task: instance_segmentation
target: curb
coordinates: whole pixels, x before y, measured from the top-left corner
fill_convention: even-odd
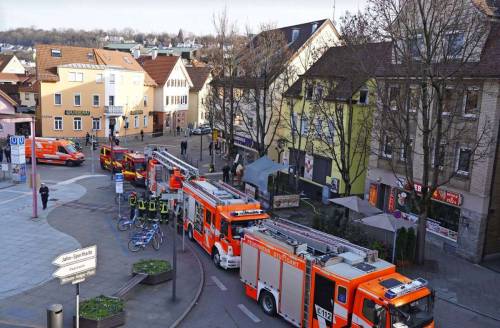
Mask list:
[[[204,270],[203,265],[198,255],[194,250],[192,244],[188,243],[188,247],[191,253],[194,255],[199,267],[200,271],[200,283],[198,287],[198,289],[194,298],[191,302],[188,307],[175,322],[171,324],[169,328],[174,328],[178,326],[188,315],[198,302],[199,299],[203,290],[205,279],[205,274]],[[180,238],[177,236],[178,239],[182,239]]]
[[[489,318],[490,319],[497,322],[500,322],[500,318],[497,318],[493,316],[476,310],[466,306],[450,300],[443,298],[440,297],[436,295],[436,298],[440,300],[456,306],[468,311],[472,312],[480,316]]]

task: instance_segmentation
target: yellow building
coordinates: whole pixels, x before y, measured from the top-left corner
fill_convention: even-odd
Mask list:
[[[80,138],[85,137],[87,132],[101,138],[108,137],[114,123],[114,130],[120,137],[140,134],[141,129],[145,134],[152,133],[152,121],[155,83],[130,54],[99,49],[52,45],[37,45],[36,50],[37,78],[39,93],[39,106],[37,110],[37,134],[46,137],[73,137]]]
[[[320,198],[325,185],[333,196],[340,194],[363,194],[370,150],[370,123],[376,100],[376,89],[372,78],[378,65],[377,60],[384,57],[375,55],[387,50],[386,44],[369,44],[360,46],[330,48],[285,94],[287,104],[278,134],[281,145],[281,161],[291,165],[300,174],[299,188],[313,198]]]

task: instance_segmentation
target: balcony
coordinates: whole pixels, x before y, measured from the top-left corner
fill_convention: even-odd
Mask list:
[[[105,106],[105,110],[104,111],[105,115],[110,116],[123,116],[124,114],[124,108],[123,106],[109,105],[110,106]]]

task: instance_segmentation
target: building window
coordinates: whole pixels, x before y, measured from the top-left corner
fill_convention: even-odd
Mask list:
[[[436,158],[436,154],[434,151],[433,156],[433,163],[434,167],[436,167],[441,170],[443,169],[445,165],[446,151],[447,146],[446,143],[441,143],[438,150],[437,159]]]
[[[54,57],[62,57],[62,54],[60,49],[51,49],[51,56]]]
[[[63,130],[63,118],[61,117],[55,117],[54,120],[54,130],[61,131],[59,130]]]
[[[404,162],[406,162],[407,158],[407,154],[408,150],[410,153],[412,150],[413,144],[413,140],[411,139],[410,138],[409,143],[405,148],[405,143],[402,143],[401,147],[400,160]]]
[[[409,96],[408,111],[412,113],[415,113],[420,107],[420,96],[419,89],[416,87],[411,87],[409,91]]]
[[[316,90],[315,93],[315,100],[317,101],[321,101],[323,98],[323,87],[320,85],[318,85],[315,90]]]
[[[110,74],[109,82],[110,84],[114,84],[115,82],[115,74]]]
[[[423,51],[424,45],[424,41],[422,36],[418,36],[414,38],[409,40],[409,53],[412,59],[420,59],[421,57],[421,51]]]
[[[302,122],[301,130],[301,134],[305,135],[306,134],[307,134],[309,130],[308,123],[309,125],[309,121],[308,118],[304,116],[301,120]]]
[[[143,106],[146,107],[147,107],[148,103],[148,97],[145,95],[143,98]]]
[[[479,89],[475,87],[471,87],[466,90],[464,98],[464,116],[469,117],[475,117],[479,109]]]
[[[69,75],[68,80],[71,82],[83,82],[83,72],[69,72]]]
[[[454,32],[456,33],[451,33],[447,35],[447,43],[448,47],[447,51],[447,57],[451,57],[454,58],[459,57],[463,50],[465,41],[464,37],[464,33],[460,32]]]
[[[109,106],[114,106],[114,96],[112,95],[108,97],[109,101]]]
[[[24,98],[25,100],[29,100],[30,98],[29,93],[25,92],[24,94]]]
[[[298,39],[300,32],[300,30],[298,29],[293,29],[292,32],[292,41],[291,41],[292,43],[296,41]]]
[[[400,94],[400,87],[398,86],[391,86],[389,89],[389,106],[391,110],[396,110],[398,109],[398,105]]]
[[[139,128],[139,117],[140,116],[136,115],[134,117],[134,128]]]
[[[462,175],[468,176],[470,171],[470,167],[472,155],[472,150],[469,148],[463,147],[458,148],[458,153],[456,167],[457,174]]]
[[[457,91],[453,88],[447,88],[444,90],[443,101],[443,110],[442,114],[444,115],[448,115],[451,113],[456,112],[456,108],[458,103],[458,95]]]
[[[334,121],[331,119],[329,119],[328,122],[328,132],[327,134],[329,142],[332,143],[334,142],[335,130]]]
[[[312,85],[308,85],[306,88],[306,99],[311,100],[313,96],[313,93],[314,89]]]
[[[383,139],[382,152],[382,156],[389,159],[392,158],[393,149],[392,146],[392,140],[389,136],[385,136]]]
[[[149,116],[145,115],[143,117],[143,125],[145,129],[148,125],[148,117]]]
[[[321,138],[323,134],[323,123],[321,119],[320,118],[316,118],[316,124],[315,128],[316,136],[317,138]]]
[[[169,96],[166,96],[165,99],[165,105],[168,106],[169,104]]]
[[[74,94],[74,106],[81,106],[81,96],[78,92],[77,94]]]
[[[92,129],[95,130],[101,130],[101,119],[99,118],[93,118],[92,121]]]
[[[365,105],[369,104],[368,103],[368,89],[365,87],[364,87],[360,89],[359,94],[359,103]]]
[[[82,130],[82,119],[79,117],[75,117],[73,120],[73,129],[77,131]]]
[[[125,117],[124,124],[124,128],[127,129],[129,128],[129,117]]]
[[[99,95],[93,95],[93,102],[92,102],[94,107],[99,107],[100,103],[100,99]]]
[[[102,74],[96,74],[96,83],[103,83],[104,81],[104,75]]]
[[[54,105],[57,105],[58,106],[62,104],[62,97],[61,93],[55,93],[54,96]]]

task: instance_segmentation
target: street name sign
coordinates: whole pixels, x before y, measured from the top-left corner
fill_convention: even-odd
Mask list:
[[[84,248],[62,254],[55,259],[52,264],[60,267],[53,273],[53,277],[59,278],[62,284],[70,282],[74,284],[82,282],[86,278],[95,274],[97,259],[97,250],[96,245]]]

